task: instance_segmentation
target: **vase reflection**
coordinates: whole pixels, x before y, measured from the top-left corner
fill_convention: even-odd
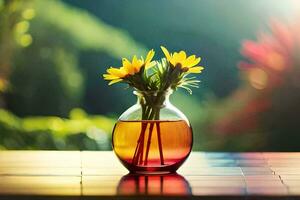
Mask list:
[[[118,195],[173,195],[184,196],[191,195],[191,189],[189,183],[185,179],[185,178],[175,173],[174,174],[156,175],[146,175],[130,174],[123,176],[118,185],[117,190]]]

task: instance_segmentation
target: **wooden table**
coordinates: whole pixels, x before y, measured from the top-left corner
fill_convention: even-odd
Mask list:
[[[300,195],[300,153],[219,153],[193,152],[185,164],[178,170],[178,174],[160,175],[128,175],[126,169],[121,165],[112,152],[64,151],[0,151],[0,199],[139,199],[143,198],[148,199],[227,199],[298,199]]]

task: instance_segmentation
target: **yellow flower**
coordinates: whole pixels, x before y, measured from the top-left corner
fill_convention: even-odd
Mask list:
[[[122,81],[125,78],[131,75],[133,75],[139,72],[142,67],[145,66],[146,69],[154,65],[153,64],[151,61],[154,56],[155,53],[153,49],[148,52],[148,53],[145,60],[143,58],[139,59],[138,59],[136,55],[134,56],[131,62],[128,59],[124,58],[122,60],[122,66],[119,68],[109,67],[111,68],[107,69],[107,74],[104,74],[103,76],[105,80],[110,80],[109,85]]]
[[[170,54],[168,50],[165,47],[161,46],[161,48],[166,58],[173,67],[180,66],[181,69],[186,72],[191,73],[201,73],[201,71],[205,68],[201,66],[197,66],[201,59],[199,56],[198,58],[194,55],[192,55],[188,57],[184,51],[176,52]]]

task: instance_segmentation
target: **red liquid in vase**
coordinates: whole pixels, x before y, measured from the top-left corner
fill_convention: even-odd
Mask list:
[[[143,120],[139,121],[118,121],[115,126],[113,133],[113,148],[116,154],[126,168],[131,172],[144,173],[162,173],[173,172],[177,170],[179,166],[183,163],[188,156],[191,150],[193,141],[192,130],[188,123],[183,120],[172,121],[150,120]]]

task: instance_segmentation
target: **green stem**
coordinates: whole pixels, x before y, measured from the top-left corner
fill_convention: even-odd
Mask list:
[[[137,144],[133,158],[132,162],[133,164],[137,164],[138,160],[139,162],[140,154],[140,149],[143,148],[141,144],[145,143],[141,141],[144,141],[145,131],[146,133],[148,123],[146,123],[142,122],[141,132],[139,138],[137,142]]]
[[[137,142],[137,144],[132,161],[133,164],[135,164],[139,162],[142,162],[143,156],[144,141],[145,133],[147,129],[147,123],[142,122],[141,125],[141,132],[139,138]],[[149,106],[148,106],[143,102],[141,102],[142,112],[142,120],[146,120],[148,115],[149,110]]]
[[[144,145],[144,141],[145,135],[147,128],[148,122],[142,122],[141,132],[139,138],[137,142],[137,144],[133,158],[132,162],[133,164],[142,163],[143,159]],[[150,107],[146,108],[145,105],[142,105],[142,117],[143,115],[147,116],[150,115],[151,119],[154,114]],[[150,129],[152,133],[153,126],[150,125]],[[149,112],[150,114],[147,113]]]
[[[151,123],[150,125],[148,138],[147,145],[146,149],[145,160],[144,164],[147,165],[148,163],[148,157],[150,149],[151,140],[153,128],[154,127],[154,123]]]
[[[164,159],[162,145],[161,137],[160,124],[159,122],[156,122],[157,134],[158,142],[159,150],[161,165],[164,165]]]
[[[158,141],[159,151],[161,164],[163,165],[164,163],[162,144],[161,137],[160,125],[158,121],[156,122],[151,122],[145,121],[147,122],[142,122],[141,131],[137,144],[133,158],[132,163],[134,164],[138,164],[136,163],[143,164],[144,147],[145,133],[146,135],[147,127],[148,123],[150,123],[148,139],[147,140],[146,152],[145,153],[144,165],[148,165],[148,159],[150,148],[153,129],[156,123]],[[160,110],[160,108],[163,103],[165,99],[163,93],[158,93],[158,95],[157,96],[145,95],[144,98],[144,102],[141,102],[142,110],[142,120],[159,120]]]

